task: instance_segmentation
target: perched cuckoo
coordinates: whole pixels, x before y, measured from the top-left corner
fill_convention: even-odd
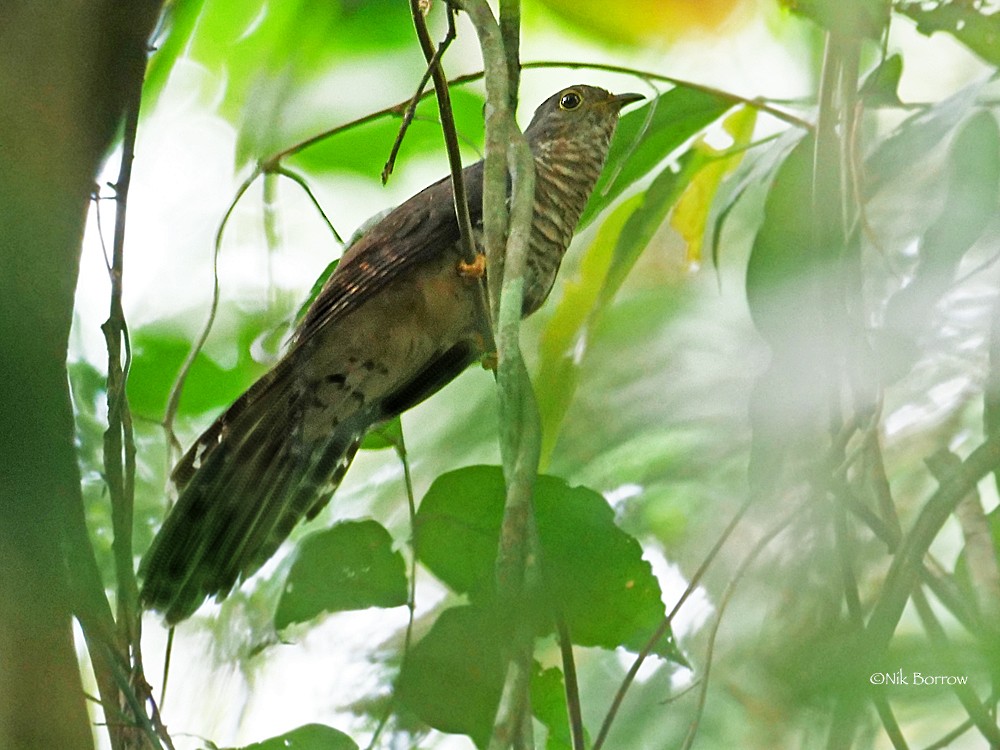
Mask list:
[[[238,581],[247,578],[274,553],[299,521],[317,516],[341,481],[367,430],[426,399],[485,354],[479,291],[463,263],[450,178],[445,178],[423,190],[389,213],[350,247],[302,320],[284,357],[229,407],[190,448],[172,473],[179,497],[140,565],[143,605],[162,612],[169,624],[190,616],[208,596],[224,597]],[[560,91],[541,104],[524,134],[535,158],[536,174],[533,221],[529,242],[522,314],[534,313],[547,297],[581,214],[602,169],[622,106],[643,98],[636,94],[613,95],[603,89],[579,84]],[[481,239],[483,162],[463,170],[474,234]]]

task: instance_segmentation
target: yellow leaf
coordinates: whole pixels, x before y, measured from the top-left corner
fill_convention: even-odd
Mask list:
[[[693,178],[676,204],[671,217],[671,225],[680,235],[687,245],[686,257],[688,262],[693,264],[701,262],[701,253],[706,224],[713,199],[724,177],[737,167],[744,154],[743,147],[749,143],[754,131],[757,111],[750,107],[740,107],[723,120],[722,126],[732,139],[732,145],[724,150],[718,150],[709,145],[703,135],[692,148],[702,155],[704,165]]]

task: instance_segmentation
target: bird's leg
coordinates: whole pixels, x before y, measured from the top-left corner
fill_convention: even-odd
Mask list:
[[[486,257],[484,252],[477,252],[474,261],[470,263],[465,261],[464,259],[459,261],[457,268],[459,275],[464,278],[477,280],[481,279],[485,276],[486,268]]]
[[[483,369],[491,371],[495,374],[497,369],[498,361],[498,353],[494,350],[492,351],[485,352],[481,358],[480,362]]]
[[[481,361],[483,368],[495,372],[497,364],[496,346],[489,316],[485,306],[485,287],[483,287],[483,299],[484,305],[478,326],[479,331],[476,335],[476,345],[482,354]],[[462,259],[457,266],[459,277],[482,284],[486,274],[486,257],[484,252],[477,250],[474,260],[470,263]]]

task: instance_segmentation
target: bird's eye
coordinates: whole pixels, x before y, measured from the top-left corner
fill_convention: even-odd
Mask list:
[[[559,104],[560,108],[564,110],[574,110],[580,106],[583,100],[581,95],[577,92],[572,90],[563,94],[560,99]]]

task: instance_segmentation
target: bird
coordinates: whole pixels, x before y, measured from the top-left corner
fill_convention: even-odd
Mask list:
[[[190,617],[209,596],[220,600],[270,558],[300,521],[317,517],[340,484],[366,432],[431,396],[473,363],[491,355],[480,327],[482,295],[463,257],[450,177],[442,178],[395,208],[350,246],[299,323],[282,358],[217,418],[183,455],[171,475],[178,497],[139,565],[142,607],[159,612],[169,626]],[[574,85],[553,94],[538,107],[524,135],[534,157],[536,174],[532,224],[528,242],[522,315],[531,315],[545,302],[584,208],[602,170],[622,107],[645,98],[637,93],[616,95],[595,86]],[[478,253],[482,251],[482,160],[462,170]]]

